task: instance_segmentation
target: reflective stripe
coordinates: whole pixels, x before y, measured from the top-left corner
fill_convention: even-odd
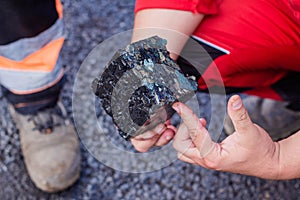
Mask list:
[[[210,42],[197,36],[193,35],[191,37],[195,39],[197,41],[203,42],[205,44],[220,51],[221,51],[226,54],[230,54],[230,51],[217,45]]]
[[[63,21],[59,19],[60,20],[57,20],[55,24],[45,31],[41,33],[35,37],[29,38],[24,38],[6,45],[0,45],[0,59],[2,57],[1,56],[15,61],[20,61],[31,54],[39,50],[52,41],[53,41],[59,38],[64,37],[64,30]]]
[[[30,55],[23,60],[21,61],[15,61],[8,59],[4,57],[0,57],[0,70],[22,71],[30,71],[35,72],[40,71],[45,72],[49,72],[53,70],[55,66],[62,46],[64,41],[64,38],[60,38],[56,40],[47,45],[40,50]]]
[[[46,89],[56,84],[63,77],[64,71],[61,65],[59,59],[55,67],[52,71],[48,72],[23,72],[19,71],[3,70],[0,71],[0,78],[1,84],[12,92],[16,94],[28,94],[38,92]]]

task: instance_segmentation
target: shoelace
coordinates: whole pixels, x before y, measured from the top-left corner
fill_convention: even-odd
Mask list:
[[[56,106],[54,107],[39,111],[39,112],[34,115],[30,116],[28,119],[28,121],[32,121],[33,122],[35,126],[33,129],[33,130],[37,130],[41,132],[41,133],[48,134],[52,133],[55,127],[63,125],[65,125],[65,122],[67,118],[67,113],[64,107],[61,102],[58,102]]]

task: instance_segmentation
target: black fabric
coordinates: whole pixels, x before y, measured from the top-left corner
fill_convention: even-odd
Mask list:
[[[182,57],[180,55],[177,60],[177,64],[179,65],[181,70],[185,75],[189,75],[189,76],[191,75],[195,76],[197,80],[201,77],[201,75],[199,71],[188,61]]]
[[[214,60],[220,56],[224,55],[225,53],[219,50],[204,43],[193,38],[189,39],[191,40],[188,40],[179,56],[177,60],[177,64],[179,65],[181,69],[184,74],[192,75],[199,79],[201,75],[207,68],[211,63]],[[202,48],[195,46],[195,44],[201,46]],[[193,42],[196,41],[197,43]]]
[[[187,42],[187,43],[183,49],[181,55],[177,58],[177,63],[180,67],[183,73],[188,75],[191,76],[191,75],[195,76],[197,80],[201,77],[201,73],[204,73],[207,68],[211,63],[214,60],[220,56],[225,55],[225,53],[221,51],[202,42],[192,38],[192,40],[197,42],[202,48],[196,47],[194,42]],[[226,94],[239,93],[248,90],[253,89],[248,87],[243,88],[237,87],[225,87],[225,89]],[[224,88],[222,87],[215,86],[208,89],[202,90],[200,91],[203,92],[222,93],[224,92]],[[197,70],[195,66],[194,65],[198,65],[198,69]],[[207,53],[210,57],[211,58],[207,58]],[[189,58],[189,61],[186,59],[185,58]],[[195,63],[193,65],[191,62]],[[205,50],[205,52],[202,51]]]
[[[284,101],[286,101],[290,102],[287,108],[294,111],[300,111],[300,73],[298,72],[292,72],[284,78],[280,80],[276,83],[271,86],[272,90],[273,89],[282,97]]]
[[[22,38],[33,37],[52,26],[58,18],[58,14],[56,10],[55,0],[0,0],[0,19],[1,23],[0,34],[0,45],[4,45]]]
[[[181,69],[184,74],[192,75],[199,79],[201,75],[207,68],[211,63],[214,60],[220,56],[224,55],[225,53],[219,50],[204,43],[193,38],[189,39],[191,40],[188,40],[183,49],[177,60],[177,64],[179,65]],[[196,46],[194,41],[198,42],[196,44],[200,45],[202,47]],[[210,58],[208,58],[207,54],[208,56],[209,54]],[[194,66],[197,65],[197,68]]]
[[[51,107],[55,106],[59,97],[60,92],[63,85],[65,81],[65,77],[63,77],[58,83],[51,87],[47,89],[40,92],[30,94],[22,95],[15,94],[11,92],[7,89],[2,86],[2,88],[4,95],[8,100],[15,108],[16,111],[22,114],[35,114],[37,111],[45,109]]]
[[[300,102],[300,73],[298,72],[291,72],[291,73],[271,86],[283,99],[283,100],[293,102]]]
[[[300,101],[297,101],[289,103],[290,104],[286,107],[289,109],[295,111],[300,111]]]

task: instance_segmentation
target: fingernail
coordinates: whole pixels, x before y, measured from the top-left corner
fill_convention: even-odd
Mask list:
[[[242,102],[240,98],[238,96],[232,104],[232,109],[237,110],[241,108],[242,106]]]
[[[155,132],[157,132],[157,134],[162,134],[164,131],[166,127],[164,124],[159,125],[156,129]]]
[[[201,126],[205,126],[206,120],[203,118],[199,118],[199,119],[201,123],[200,124]]]
[[[180,113],[180,109],[179,104],[176,103],[172,105],[172,108],[178,113]]]
[[[171,138],[171,136],[167,135],[166,138],[166,140],[170,140]]]

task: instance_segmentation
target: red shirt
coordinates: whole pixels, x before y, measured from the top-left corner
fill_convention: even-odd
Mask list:
[[[271,86],[292,73],[300,73],[300,0],[268,0],[264,1],[256,0],[246,0],[242,1],[236,0],[136,0],[136,11],[152,8],[160,8],[182,10],[198,13],[206,14],[205,18],[198,26],[193,35],[197,38],[215,45],[223,49],[227,50],[228,54],[218,57],[213,62],[202,75],[198,82],[200,89],[224,84],[225,87],[250,88],[247,93],[279,100],[289,100],[281,95]],[[214,66],[216,66],[222,77],[222,84],[221,82]],[[293,93],[299,93],[299,101],[300,99],[300,87]]]

